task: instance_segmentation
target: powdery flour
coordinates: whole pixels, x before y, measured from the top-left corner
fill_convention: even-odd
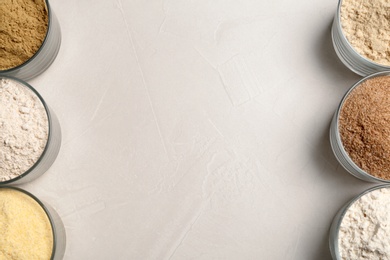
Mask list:
[[[0,181],[6,181],[14,178],[24,173],[36,163],[44,150],[48,139],[48,120],[46,111],[42,103],[34,92],[19,82],[9,79],[0,78]]]
[[[352,205],[347,211],[341,223],[339,234],[339,247],[341,259],[358,259],[383,260],[390,259],[390,188],[382,188],[371,192],[364,195],[354,203]]]
[[[372,0],[368,1],[364,0],[343,0],[340,11],[340,17],[343,30],[346,37],[357,52],[369,59],[380,64],[390,66],[390,47],[389,43],[390,39],[390,30],[389,26],[390,20],[389,12],[390,4],[390,0]]]

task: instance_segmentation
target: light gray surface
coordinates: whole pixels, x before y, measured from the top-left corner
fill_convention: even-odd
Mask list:
[[[58,158],[50,170],[37,180],[22,187],[52,205],[62,217],[67,233],[66,259],[329,259],[328,230],[333,217],[341,206],[355,195],[372,185],[354,178],[339,166],[330,149],[328,134],[331,118],[346,90],[360,78],[344,67],[335,54],[331,44],[330,27],[338,1],[273,1],[245,0],[241,1],[175,0],[150,1],[100,0],[69,1],[52,0],[51,5],[59,20],[62,30],[62,45],[57,59],[45,73],[28,82],[39,91],[56,113],[62,126],[63,142]]]

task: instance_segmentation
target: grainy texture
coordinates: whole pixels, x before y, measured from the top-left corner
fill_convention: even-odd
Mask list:
[[[383,76],[366,80],[352,91],[344,103],[340,113],[339,124],[339,130],[342,142],[345,149],[353,161],[361,168],[372,175],[384,179],[390,179],[390,76]]]
[[[0,171],[0,181],[4,181],[12,179],[22,174],[34,165],[37,161],[46,147],[48,136],[48,120],[45,108],[39,98],[28,88],[16,81],[7,79],[0,79]]]
[[[12,68],[22,64],[33,56],[41,46],[46,34],[48,26],[48,16],[46,4],[44,0],[0,0],[0,70],[4,70]]]
[[[0,230],[1,234],[0,239],[0,260],[6,260],[10,259],[21,260],[33,259],[42,260],[48,260],[51,256],[53,248],[53,237],[50,222],[45,212],[37,202],[22,192],[7,188],[2,188],[0,191]]]
[[[377,63],[384,65],[390,65],[390,17],[389,12],[390,4],[390,0],[373,0],[369,1],[363,0],[344,0],[341,7],[340,14],[341,23],[345,36],[357,52],[369,59]]]

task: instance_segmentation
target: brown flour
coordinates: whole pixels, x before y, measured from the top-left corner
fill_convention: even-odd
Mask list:
[[[0,70],[6,70],[22,64],[32,57],[35,54],[42,44],[47,32],[48,24],[48,14],[45,0],[0,0]]]
[[[365,81],[353,90],[349,95],[345,101],[340,112],[339,123],[339,130],[343,145],[352,160],[362,169],[368,173],[379,178],[390,180],[390,76],[383,76],[372,78]]]

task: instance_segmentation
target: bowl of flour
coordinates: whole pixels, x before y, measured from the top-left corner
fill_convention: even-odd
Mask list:
[[[363,192],[344,205],[335,216],[330,229],[329,238],[329,244],[332,257],[334,260],[357,259],[390,259],[390,185],[386,184],[371,188]]]
[[[39,93],[32,87],[25,82],[15,78],[0,76],[0,181],[0,185],[9,184],[19,184],[28,182],[40,176],[49,169],[54,162],[59,152],[61,141],[61,131],[59,123],[54,113],[45,102]]]
[[[390,22],[390,17],[388,14],[388,0],[373,0],[369,1],[361,0],[339,0],[336,14],[334,18],[331,32],[334,48],[341,61],[351,70],[359,75],[364,76],[381,71],[390,70],[390,45],[388,44],[390,37],[390,29],[388,25]]]
[[[59,23],[47,0],[26,0],[22,1],[2,0],[0,3],[0,22],[1,26],[0,35],[0,75],[17,77],[23,80],[28,80],[37,76],[45,71],[52,63],[58,54],[61,42],[61,32]]]
[[[354,176],[364,181],[382,183],[390,183],[390,71],[385,71],[372,74],[360,80],[356,83],[346,92],[339,105],[333,117],[330,128],[330,141],[332,149],[336,158],[343,167],[346,170]]]
[[[44,259],[59,260],[63,258],[66,247],[66,233],[63,223],[58,214],[50,205],[40,200],[32,194],[20,188],[3,186],[0,189],[0,218],[0,227],[7,227],[2,229],[0,239],[0,259]]]

